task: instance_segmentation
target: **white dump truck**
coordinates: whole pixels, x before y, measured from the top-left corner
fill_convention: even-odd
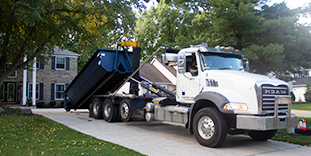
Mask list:
[[[207,43],[179,50],[162,47],[157,50],[147,61],[162,49],[167,50],[162,56],[162,63],[176,62],[178,66],[177,69],[177,78],[176,93],[163,88],[143,78],[137,77],[140,68],[139,65],[140,47],[133,44],[129,44],[134,47],[134,52],[128,52],[127,49],[121,50],[115,50],[99,49],[90,60],[69,86],[66,91],[65,110],[84,108],[89,108],[91,117],[102,118],[108,122],[122,121],[127,122],[133,119],[142,119],[148,121],[164,121],[178,123],[184,125],[196,138],[201,145],[211,147],[218,147],[224,142],[227,134],[241,134],[248,133],[250,137],[256,140],[266,140],[272,138],[279,129],[292,127],[296,127],[297,123],[297,116],[291,113],[291,104],[290,89],[287,83],[276,78],[250,73],[248,71],[248,62],[243,53],[233,50],[233,48],[213,47],[207,47]],[[131,81],[130,93],[124,94],[116,94],[119,88],[128,81]],[[137,83],[154,93],[151,95],[138,95],[137,90]]]

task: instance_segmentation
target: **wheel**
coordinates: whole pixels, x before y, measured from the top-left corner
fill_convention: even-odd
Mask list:
[[[66,112],[70,112],[70,109],[69,108],[65,108]]]
[[[252,131],[248,132],[248,135],[253,139],[259,141],[267,141],[265,140],[270,139],[276,134],[277,130],[269,130],[267,131]]]
[[[129,99],[124,99],[121,103],[119,107],[119,110],[120,118],[123,122],[127,122],[130,121],[131,117],[130,101]]]
[[[92,103],[92,109],[93,117],[96,119],[101,119],[103,118],[102,109],[103,105],[102,103],[102,99],[98,98],[95,98]]]
[[[117,121],[119,115],[118,112],[118,106],[113,104],[111,100],[112,99],[106,98],[104,101],[103,105],[103,109],[102,112],[104,120],[108,122],[113,122]]]
[[[197,112],[194,118],[193,126],[194,134],[197,140],[201,145],[209,147],[217,147],[221,145],[224,141],[227,135],[227,125],[225,119],[221,113],[216,109],[215,108],[207,107],[208,108],[203,108]]]

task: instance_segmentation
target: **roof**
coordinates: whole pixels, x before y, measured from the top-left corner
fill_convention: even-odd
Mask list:
[[[165,65],[165,63],[162,63],[161,58],[157,58],[155,59],[159,62],[169,71],[176,77],[176,69],[173,67],[169,65]]]
[[[81,55],[74,52],[70,51],[66,49],[62,49],[57,46],[55,46],[54,49],[54,53],[52,54],[57,55],[69,56],[70,58],[70,56],[73,57],[78,57]]]
[[[148,63],[146,64],[141,68],[139,74],[140,72],[140,76],[145,78],[155,83],[171,83],[167,78],[152,65]]]
[[[299,85],[311,83],[311,77],[303,77],[295,79],[295,81],[293,81],[293,85]]]

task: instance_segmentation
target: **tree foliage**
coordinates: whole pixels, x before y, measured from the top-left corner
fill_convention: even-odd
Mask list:
[[[113,1],[107,0],[37,0],[1,0],[0,3],[0,79],[0,85],[6,77],[16,70],[23,68],[28,64],[36,57],[41,61],[51,53],[55,45],[83,54],[81,58],[86,58],[85,56],[90,55],[88,51],[94,52],[94,47],[109,45],[109,41],[116,41],[123,37],[127,37],[135,23],[135,17],[132,11],[132,6],[139,8],[143,6],[136,1],[128,0],[115,0]],[[25,63],[23,60],[26,55],[28,60]],[[10,67],[5,70],[5,66],[9,63]]]
[[[296,69],[305,68],[310,68],[311,44],[307,44],[311,42],[310,26],[299,24],[298,20],[300,16],[305,16],[310,15],[311,5],[301,8],[293,9],[289,9],[284,2],[271,5],[267,5],[267,0],[216,0],[202,1],[182,0],[166,1],[159,1],[158,7],[154,7],[138,17],[139,19],[135,31],[138,39],[144,42],[147,47],[146,51],[151,50],[162,45],[178,46],[180,48],[186,47],[190,44],[198,44],[206,41],[210,46],[222,45],[227,46],[232,46],[247,54],[250,61],[251,72],[263,74],[273,71],[280,78],[287,79],[290,73],[294,73]]]
[[[309,83],[308,82],[306,91],[304,95],[305,97],[305,101],[309,103],[311,102],[311,84]]]

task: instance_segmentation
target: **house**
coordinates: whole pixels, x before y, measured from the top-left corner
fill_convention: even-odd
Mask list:
[[[56,101],[59,103],[64,100],[64,92],[66,88],[74,78],[77,73],[77,60],[80,55],[65,49],[61,49],[56,46],[52,55],[52,57],[46,57],[48,58],[44,64],[38,61],[37,60],[35,66],[36,66],[35,70],[30,69],[28,70],[19,70],[15,72],[6,79],[0,88],[0,100],[5,103],[14,103],[19,104],[26,105],[26,101],[32,99],[33,91],[33,82],[35,82],[36,91],[35,95],[37,101],[43,101],[47,104],[51,101]]]
[[[167,66],[163,63],[161,62],[159,58],[154,58],[151,62],[146,64],[140,69],[139,73],[140,77],[142,77],[165,88],[169,90],[174,91],[176,90],[176,81],[177,83],[176,76],[176,71],[175,64],[171,64]],[[125,93],[129,93],[129,87],[130,85],[128,81],[118,92],[118,94],[125,92]],[[152,93],[151,92],[144,88],[142,88],[139,84],[139,95],[148,94]],[[143,80],[142,83],[148,83]]]
[[[306,92],[307,88],[307,84],[311,83],[311,77],[299,77],[301,78],[297,78],[293,81],[289,82],[289,84],[295,96],[295,102],[307,102],[305,101],[305,97],[304,95]]]

